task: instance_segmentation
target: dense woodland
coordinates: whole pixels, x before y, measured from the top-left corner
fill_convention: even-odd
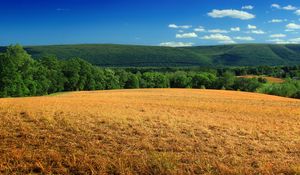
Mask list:
[[[147,88],[188,88],[238,90],[242,91],[257,92],[288,97],[300,98],[300,81],[298,80],[300,76],[300,66],[282,66],[272,67],[268,66],[254,67],[234,67],[213,69],[196,67],[192,68],[106,68],[95,66],[79,58],[73,58],[64,60],[60,60],[53,56],[45,56],[39,59],[34,59],[19,45],[9,47],[2,53],[0,53],[0,97],[17,97],[45,95],[59,92],[70,91],[120,89]],[[263,78],[253,78],[249,79],[236,77],[241,75],[267,75],[286,79],[285,83],[279,83],[275,84],[268,82]]]
[[[119,67],[171,67],[190,66],[213,67],[236,66],[255,66],[270,65],[274,66],[279,65],[287,65],[291,66],[300,64],[300,45],[294,44],[236,44],[228,45],[206,46],[184,47],[175,47],[177,48],[154,46],[122,45],[105,44],[81,44],[77,45],[58,45],[36,46],[28,46],[24,48],[35,60],[47,56],[55,56],[60,59],[70,59],[76,57],[82,58],[83,59],[94,65],[112,67],[116,66]],[[6,47],[0,47],[0,51],[6,49]]]

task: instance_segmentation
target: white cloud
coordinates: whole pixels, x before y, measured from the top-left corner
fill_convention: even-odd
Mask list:
[[[295,30],[291,29],[285,29],[285,32],[295,32]]]
[[[295,38],[288,40],[291,42],[298,43],[296,44],[300,43],[300,38]]]
[[[285,40],[277,38],[275,39],[268,40],[266,41],[275,42],[284,42]]]
[[[211,29],[213,30],[208,30],[209,33],[228,33],[228,31],[227,30],[217,29]]]
[[[276,44],[296,44],[293,42],[287,41],[279,39],[275,39],[273,40],[269,40],[267,41],[274,42]]]
[[[215,18],[220,18],[229,17],[243,20],[247,20],[255,18],[255,15],[252,14],[244,11],[241,11],[232,9],[220,10],[214,9],[213,11],[208,13],[209,16]]]
[[[287,36],[284,34],[273,34],[268,37],[273,38],[283,38]]]
[[[200,26],[199,27],[194,29],[195,32],[205,32],[205,31],[204,27]]]
[[[250,25],[249,23],[248,28],[249,29],[257,29],[257,27],[253,25]]]
[[[231,44],[235,43],[232,39],[231,37],[225,35],[219,34],[210,34],[212,35],[208,35],[201,38],[201,39],[208,40],[212,40],[220,42],[218,43],[227,44]]]
[[[228,40],[230,41],[219,41],[220,44],[235,44],[236,42],[232,40]]]
[[[199,36],[195,33],[193,32],[191,33],[186,33],[180,34],[176,34],[176,38],[195,38]]]
[[[161,45],[159,46],[172,47],[188,47],[193,46],[194,43],[190,43],[189,41],[189,43],[179,42],[164,42],[159,44]]]
[[[240,36],[233,38],[237,40],[248,41],[252,41],[255,39],[249,36],[243,37],[238,37]]]
[[[295,10],[295,14],[299,16],[300,16],[300,9],[296,11]]]
[[[278,41],[280,42],[276,42],[276,44],[298,44],[296,42],[288,41]]]
[[[278,4],[272,4],[271,6],[272,8],[281,9],[281,6]]]
[[[252,5],[245,5],[247,6],[243,6],[242,9],[251,10],[254,8]]]
[[[280,23],[284,21],[281,19],[273,19],[267,22],[272,23]]]
[[[234,32],[239,32],[240,31],[240,27],[232,27],[230,30]]]
[[[273,8],[285,10],[289,10],[292,11],[297,9],[297,8],[291,5],[288,5],[283,7],[278,4],[272,4],[271,7]]]
[[[278,38],[270,40],[267,41],[273,42],[277,44],[300,44],[300,38],[292,38],[288,40],[285,40]]]
[[[294,38],[287,40],[285,40],[277,38],[276,39],[268,40],[269,42],[273,42],[277,44],[299,44],[300,42],[300,38]]]
[[[169,24],[168,27],[171,28],[180,28],[175,24]]]
[[[297,8],[291,5],[289,5],[284,7],[281,9],[288,10],[296,10]]]
[[[169,28],[180,29],[188,29],[192,27],[193,26],[187,25],[179,26],[175,24],[169,24],[168,26]]]
[[[293,23],[289,23],[290,24],[286,25],[286,28],[292,30],[296,29],[300,29],[300,25],[298,24]]]
[[[253,30],[248,33],[257,34],[264,34],[266,33],[262,30]]]

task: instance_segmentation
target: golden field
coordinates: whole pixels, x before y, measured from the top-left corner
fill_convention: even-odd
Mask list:
[[[239,78],[258,78],[260,77],[266,79],[268,82],[273,83],[283,83],[285,80],[281,78],[272,77],[268,76],[264,76],[250,75],[246,75],[244,76],[236,76]]]
[[[260,94],[228,91],[179,89],[144,89],[139,90],[120,90],[66,93],[55,96],[24,98],[14,98],[0,99],[0,174],[154,174],[296,174],[300,174],[300,100],[291,99]]]

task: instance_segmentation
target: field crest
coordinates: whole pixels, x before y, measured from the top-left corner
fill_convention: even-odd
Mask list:
[[[0,136],[1,140],[0,149],[0,174],[10,174],[14,172],[25,173],[39,173],[74,174],[95,173],[110,174],[114,173],[129,174],[143,173],[148,174],[199,174],[203,173],[212,174],[278,174],[282,173],[291,174],[299,173],[300,163],[300,100],[260,94],[229,91],[185,89],[141,89],[137,90],[123,90],[76,92],[53,96],[25,98],[15,98],[0,99]]]

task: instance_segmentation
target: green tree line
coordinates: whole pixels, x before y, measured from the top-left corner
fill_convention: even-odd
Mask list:
[[[188,70],[182,70],[178,69],[174,71],[157,71],[154,69],[149,69],[145,71],[136,70],[104,68],[95,66],[79,58],[74,58],[66,60],[59,60],[55,57],[46,57],[36,60],[32,59],[30,55],[19,45],[9,46],[6,51],[0,54],[0,97],[13,97],[36,96],[51,94],[57,92],[70,91],[93,90],[123,89],[146,88],[187,88],[210,89],[219,89],[236,90],[252,92],[258,92],[289,97],[300,98],[300,85],[299,81],[290,79],[284,83],[280,84],[273,84],[267,83],[265,79],[261,78],[255,78],[249,79],[236,77],[237,68],[216,70],[207,69],[206,71]],[[249,71],[247,68],[243,70]]]

